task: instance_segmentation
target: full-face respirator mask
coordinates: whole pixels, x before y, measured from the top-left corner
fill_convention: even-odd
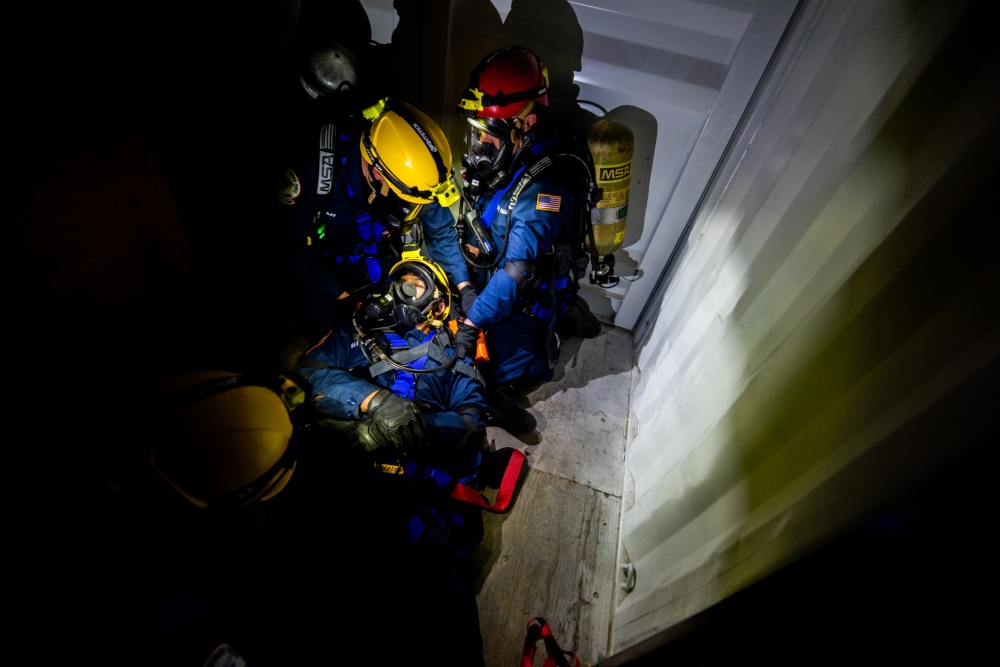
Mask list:
[[[363,308],[363,320],[365,328],[376,329],[389,329],[399,332],[406,332],[425,320],[424,308],[420,302],[424,301],[421,287],[413,282],[400,280],[391,282],[372,293]]]
[[[469,127],[467,134],[466,151],[462,158],[464,189],[465,193],[472,197],[476,197],[480,191],[492,191],[504,184],[509,174],[514,152],[513,132],[504,121],[495,119],[475,118],[468,118]],[[482,140],[485,133],[499,142],[499,148],[492,142]]]
[[[438,267],[422,260],[404,259],[393,267],[389,275],[389,280],[374,290],[362,306],[356,318],[360,333],[367,334],[377,331],[391,331],[401,335],[423,323],[440,326],[450,310],[450,294],[447,289],[447,279]]]

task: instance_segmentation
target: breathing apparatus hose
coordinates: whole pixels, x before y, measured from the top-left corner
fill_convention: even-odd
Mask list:
[[[487,256],[491,256],[495,247],[495,242],[476,211],[474,203],[469,200],[468,195],[462,190],[462,204],[456,224],[456,230],[458,234],[460,250],[467,263],[473,268],[481,270],[489,270],[497,266],[506,249],[509,234],[505,234],[503,247],[493,260],[485,263],[480,263],[479,256],[467,249],[467,236],[466,229],[471,230],[480,250],[486,252]]]
[[[432,368],[414,368],[392,358],[383,348],[374,337],[367,334],[358,322],[358,313],[362,311],[358,309],[352,317],[352,322],[359,339],[360,347],[365,357],[371,365],[383,362],[395,370],[415,374],[428,374],[441,372],[452,369],[459,359],[455,356],[450,357],[447,361],[440,365]]]
[[[488,257],[493,257],[496,249],[491,235],[480,217],[473,208],[464,213],[462,227],[458,230],[464,239],[466,226],[472,231],[481,255]],[[497,262],[487,265],[478,264],[478,256],[467,250],[463,243],[462,250],[467,262],[470,261],[478,268],[492,268]]]
[[[478,259],[466,250],[464,239],[464,220],[475,218],[473,225],[470,225],[478,242],[480,232],[475,228],[474,224],[482,225],[482,220],[478,216],[473,203],[469,201],[463,190],[462,197],[463,208],[468,207],[464,214],[460,215],[456,227],[459,234],[460,248],[468,263],[475,268],[483,270],[488,270],[496,267],[505,255],[510,236],[510,225],[506,225],[502,247],[494,260],[486,264],[479,264]],[[536,175],[553,163],[552,158],[544,157],[528,168],[515,185],[505,211],[500,214],[508,219],[521,193],[533,180]],[[554,156],[572,155],[571,152]],[[483,228],[483,232],[488,232],[487,228]]]

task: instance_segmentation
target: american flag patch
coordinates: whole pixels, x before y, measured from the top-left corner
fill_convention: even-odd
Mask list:
[[[557,212],[561,210],[561,196],[544,194],[538,194],[536,202],[536,210],[554,211]]]

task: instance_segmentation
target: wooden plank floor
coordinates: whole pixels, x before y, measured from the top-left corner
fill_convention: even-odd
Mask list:
[[[525,452],[531,468],[513,507],[504,515],[485,515],[485,538],[472,557],[477,570],[476,588],[487,667],[512,667],[518,664],[527,624],[535,615],[545,617],[562,648],[575,651],[585,667],[608,656],[613,611],[619,578],[616,569],[630,398],[633,381],[631,333],[605,324],[603,333],[595,339],[571,341],[564,350],[553,381],[528,394],[521,402],[539,419],[537,432],[521,440],[500,429],[490,426],[489,437],[495,448],[514,446]],[[545,651],[540,641],[535,658],[535,667],[544,663]]]

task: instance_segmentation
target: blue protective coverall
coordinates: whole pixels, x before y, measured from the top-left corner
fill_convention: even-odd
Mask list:
[[[482,195],[477,203],[477,211],[490,231],[500,256],[496,267],[473,277],[479,288],[479,295],[466,315],[476,326],[487,332],[491,358],[488,381],[500,386],[524,378],[546,381],[552,378],[555,359],[554,342],[550,338],[556,316],[563,314],[567,303],[577,291],[575,281],[568,280],[569,272],[553,276],[553,255],[556,248],[573,242],[582,202],[578,173],[569,171],[558,162],[540,172],[520,194],[512,210],[506,215],[512,192],[526,168],[523,164],[544,151],[558,151],[558,140],[553,136],[525,146],[515,159],[523,162],[504,189]]]
[[[470,455],[478,453],[479,441],[473,449],[468,438],[471,417],[473,429],[485,430],[486,404],[481,383],[475,377],[449,369],[432,373],[408,373],[394,369],[365,380],[370,363],[356,339],[353,325],[345,321],[299,359],[297,371],[311,383],[312,391],[308,402],[316,412],[326,417],[339,420],[360,420],[365,418],[359,407],[366,397],[374,391],[385,388],[425,406],[423,411],[435,451],[448,454],[465,447]],[[411,349],[436,336],[449,336],[445,332],[425,334],[417,329],[411,329],[404,339]],[[409,364],[427,369],[441,366],[433,359],[427,358]],[[473,366],[467,357],[455,362],[469,368]],[[443,348],[448,357],[454,356],[451,346]]]
[[[278,198],[287,214],[287,251],[296,291],[299,321],[303,336],[310,342],[318,340],[340,320],[342,309],[353,310],[369,286],[380,281],[399,257],[399,238],[384,227],[384,217],[366,201],[372,190],[363,176],[360,142],[364,120],[349,119],[339,125],[323,124],[306,140],[299,155],[290,161],[278,183]],[[436,203],[423,205],[419,218],[427,253],[445,271],[453,285],[468,280],[468,272],[460,251],[452,213]],[[338,303],[337,298],[345,292],[358,296]],[[320,206],[323,212],[317,220],[316,213]]]
[[[368,419],[360,410],[361,403],[374,391],[385,389],[422,405],[427,425],[428,449],[409,463],[423,464],[409,469],[422,471],[412,477],[418,487],[434,491],[425,496],[426,509],[411,516],[406,529],[409,539],[415,543],[429,528],[446,530],[449,542],[463,553],[482,536],[482,520],[480,507],[447,497],[450,487],[439,485],[453,481],[468,485],[491,482],[492,456],[485,447],[487,409],[480,378],[450,368],[431,373],[412,373],[392,369],[367,380],[371,365],[355,337],[353,325],[344,322],[302,356],[297,364],[297,372],[309,381],[312,392],[306,403],[318,414],[343,425]],[[446,332],[425,334],[417,329],[410,329],[405,338],[394,336],[394,355],[406,349],[403,342],[412,350],[425,343],[438,346],[433,337],[449,337]],[[398,461],[398,453],[387,443],[373,457],[383,463]],[[408,363],[411,367],[429,369],[442,366],[433,358],[423,356]],[[401,487],[395,475],[388,475],[380,488],[398,493]],[[455,362],[465,369],[475,369],[466,357]],[[442,348],[447,358],[455,358],[451,346]]]

